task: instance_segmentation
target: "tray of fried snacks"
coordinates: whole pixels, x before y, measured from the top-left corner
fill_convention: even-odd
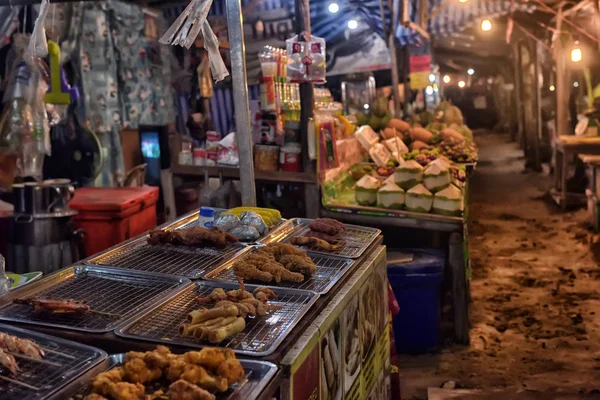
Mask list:
[[[256,243],[269,243],[287,223],[288,221],[282,218],[280,212],[274,209],[251,207],[238,207],[227,210],[215,210],[215,216],[214,227],[231,234],[237,238],[240,242],[249,244]],[[163,230],[168,230],[185,229],[197,226],[199,211],[195,211],[164,227]]]
[[[160,345],[155,350],[144,352],[132,352],[110,355],[106,361],[91,370],[71,385],[61,392],[62,399],[85,400],[157,399],[172,400],[188,399],[198,400],[256,399],[277,371],[277,367],[269,362],[237,359],[233,350],[207,347],[199,351],[191,351],[181,354],[172,353],[167,347]]]
[[[317,293],[283,288],[270,288],[253,285],[245,285],[241,282],[231,283],[211,281],[198,281],[180,293],[145,313],[129,324],[117,330],[116,334],[123,337],[145,340],[170,345],[180,345],[188,347],[203,347],[211,344],[229,348],[237,353],[255,356],[264,356],[272,353],[304,315],[318,298]]]
[[[107,355],[101,350],[74,342],[35,332],[6,325],[0,323],[0,396],[3,400],[46,399],[68,384],[86,371],[106,359]]]
[[[281,233],[286,232],[281,241],[284,243],[289,243],[316,254],[332,255],[340,257],[355,259],[361,257],[369,247],[382,232],[378,229],[354,225],[346,224],[331,218],[320,218],[316,219],[294,218],[283,228]]]
[[[349,271],[355,262],[353,259],[311,253],[290,244],[282,243],[271,243],[258,247],[230,263],[226,264],[206,275],[204,279],[230,282],[234,282],[239,278],[249,282],[265,284],[273,286],[291,288],[316,292],[320,294],[325,294]]]
[[[156,272],[193,279],[197,279],[221,264],[232,259],[248,250],[247,246],[239,242],[236,237],[217,228],[209,229],[193,226],[176,229],[158,229],[150,231],[148,235],[109,249],[86,261],[87,264],[102,265],[149,272]]]
[[[87,265],[79,265],[66,268],[0,297],[0,319],[8,321],[96,333],[110,332],[156,302],[160,303],[190,283],[189,279],[161,274],[150,274],[141,272]]]

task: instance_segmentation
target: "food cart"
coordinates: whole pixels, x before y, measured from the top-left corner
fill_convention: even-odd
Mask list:
[[[232,265],[258,249],[272,244],[289,243],[293,237],[304,234],[313,220],[293,219],[277,223],[257,243],[228,245],[225,249],[187,247],[168,244],[152,245],[148,243],[149,234],[145,233],[3,296],[0,302],[0,322],[7,323],[5,332],[34,340],[61,360],[45,358],[38,362],[18,360],[23,374],[17,374],[9,381],[0,380],[0,386],[13,398],[41,390],[31,370],[43,377],[63,363],[66,356],[71,361],[80,360],[78,367],[61,372],[69,378],[43,387],[48,392],[42,398],[67,398],[87,389],[91,380],[99,373],[123,363],[125,352],[153,350],[158,344],[168,345],[174,353],[215,346],[233,349],[247,374],[246,382],[232,388],[220,398],[236,395],[246,398],[310,398],[316,392],[322,393],[322,398],[335,398],[343,392],[346,398],[365,398],[371,393],[384,393],[389,387],[389,332],[386,259],[381,233],[376,229],[346,224],[343,246],[330,253],[307,247],[308,255],[316,265],[316,273],[302,282],[274,282],[266,285],[278,296],[268,302],[274,308],[262,317],[247,318],[244,330],[222,342],[213,345],[206,340],[182,335],[180,328],[191,311],[200,307],[194,298],[209,296],[214,289],[236,290],[241,287],[232,271]],[[38,312],[27,301],[47,298],[86,300],[92,311],[84,314]],[[157,228],[162,232],[177,232],[197,225],[198,211]],[[66,350],[69,346],[88,350],[82,358]],[[251,294],[258,285],[248,279],[244,287]]]

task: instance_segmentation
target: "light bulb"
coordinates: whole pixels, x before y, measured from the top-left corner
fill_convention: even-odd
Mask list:
[[[447,84],[450,83],[451,79],[448,75],[445,75],[443,78],[443,82]]]
[[[488,19],[486,19],[481,22],[481,30],[485,32],[489,31],[492,29],[492,25],[490,20]]]
[[[431,82],[435,82],[436,78],[434,74],[433,73],[429,75],[429,81]]]
[[[582,61],[582,52],[580,48],[578,47],[579,43],[578,41],[575,42],[575,46],[571,51],[571,61],[576,63]]]
[[[358,26],[358,21],[354,19],[352,19],[348,21],[348,25],[347,25],[349,29],[353,30],[357,28]]]
[[[427,95],[432,95],[433,93],[433,87],[431,86],[427,86],[425,90]]]
[[[460,4],[461,3],[465,3],[469,0],[458,0]]]
[[[555,91],[555,86],[553,85],[552,84],[549,88],[549,89],[551,92]]]
[[[578,80],[577,82],[576,80],[573,84],[573,87],[578,88],[579,86]]]
[[[473,68],[469,68],[467,71],[468,75],[474,75],[475,72]]]
[[[364,109],[367,110],[370,108],[369,105],[370,104],[364,104]]]
[[[328,9],[330,13],[334,14],[338,12],[340,8],[338,4],[335,2],[333,2],[329,4]]]
[[[461,81],[458,82],[459,89],[460,88],[464,88],[466,84],[465,82],[461,80]]]

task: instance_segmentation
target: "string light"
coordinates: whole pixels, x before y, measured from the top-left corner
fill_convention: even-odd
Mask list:
[[[434,74],[433,73],[429,75],[429,81],[431,82],[435,82],[436,78]]]
[[[582,51],[580,47],[579,46],[579,41],[575,40],[573,49],[571,51],[571,61],[577,63],[581,61],[582,61]]]
[[[573,87],[578,88],[579,86],[578,80],[577,82],[576,80],[573,84]]]
[[[457,0],[460,2],[458,3],[463,3],[463,4],[468,2],[468,0]]]
[[[427,86],[425,90],[427,95],[432,95],[433,93],[433,87],[431,86]]]
[[[329,4],[328,9],[330,13],[334,14],[338,12],[340,8],[338,4],[339,3],[333,2]]]
[[[358,21],[354,19],[352,19],[348,21],[348,28],[352,30],[356,29],[358,26]]]
[[[463,88],[467,85],[466,84],[465,82],[461,80],[461,81],[458,82],[458,84],[459,88]]]
[[[551,92],[555,91],[555,86],[553,85],[552,84],[549,88],[549,89]]]
[[[473,68],[469,68],[467,71],[468,75],[474,75],[475,72]]]
[[[443,82],[447,84],[450,83],[451,79],[448,75],[445,75],[443,78]]]
[[[481,22],[481,30],[485,32],[489,31],[492,29],[492,25],[490,20],[488,19],[486,19]]]

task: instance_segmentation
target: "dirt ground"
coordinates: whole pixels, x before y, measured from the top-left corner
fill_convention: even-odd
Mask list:
[[[586,210],[563,212],[544,195],[554,182],[546,174],[524,173],[522,154],[506,136],[486,134],[479,137],[480,163],[472,179],[469,230],[469,245],[472,267],[471,346],[445,346],[440,353],[417,356],[401,356],[400,373],[404,399],[426,399],[426,387],[438,387],[450,380],[456,381],[460,387],[480,389],[486,394],[468,398],[511,399],[584,399],[600,398],[600,267],[598,263],[600,256],[600,241],[588,227]]]

